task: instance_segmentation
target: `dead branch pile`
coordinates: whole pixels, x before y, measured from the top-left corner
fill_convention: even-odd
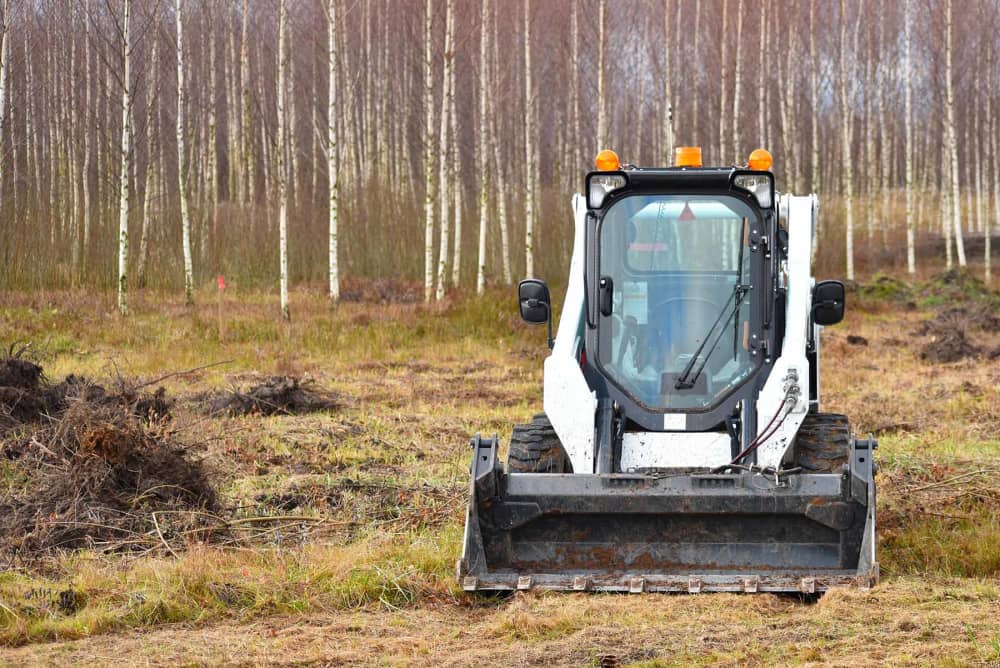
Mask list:
[[[28,560],[60,550],[87,547],[109,550],[140,550],[166,546],[172,535],[201,539],[217,523],[210,517],[218,508],[217,497],[200,463],[192,458],[175,433],[169,414],[169,404],[162,389],[150,394],[121,380],[113,391],[73,375],[55,386],[45,382],[42,367],[10,355],[0,361],[0,438],[4,459],[4,484],[0,492],[0,557],[9,562]]]
[[[922,321],[915,331],[913,335],[930,338],[921,348],[921,359],[937,363],[949,363],[979,356],[987,351],[970,340],[969,332],[990,332],[1000,328],[1000,319],[989,304],[971,303],[967,305],[953,306],[940,310],[933,318]]]
[[[257,384],[242,390],[234,389],[215,394],[209,397],[206,406],[208,414],[249,415],[299,414],[336,409],[340,402],[334,394],[317,386],[312,380],[286,376],[272,376]]]

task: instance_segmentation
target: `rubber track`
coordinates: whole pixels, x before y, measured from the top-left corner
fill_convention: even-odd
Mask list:
[[[807,471],[817,473],[840,473],[842,466],[848,461],[851,441],[851,427],[846,415],[828,413],[810,413],[805,418],[796,436],[796,464]]]
[[[507,467],[508,472],[525,473],[535,472],[548,473],[558,473],[571,472],[571,468],[560,441],[547,417],[542,413],[535,416],[530,424],[516,425],[513,430],[508,454]]]

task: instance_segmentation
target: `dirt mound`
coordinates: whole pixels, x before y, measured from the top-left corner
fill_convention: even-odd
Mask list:
[[[911,286],[898,278],[882,274],[877,274],[868,282],[858,285],[857,292],[863,298],[875,300],[885,300],[906,303],[912,299],[913,293]]]
[[[335,409],[341,404],[335,394],[318,387],[312,380],[286,376],[273,376],[244,390],[231,390],[208,396],[205,406],[209,414],[245,415],[250,414],[272,415],[277,414],[300,414]]]
[[[920,285],[919,291],[925,302],[932,304],[938,304],[972,302],[978,302],[990,305],[994,309],[1000,307],[1000,294],[986,285],[981,280],[966,269],[952,269],[935,275],[929,280]]]
[[[930,341],[923,346],[920,353],[921,359],[936,363],[951,363],[978,356],[983,351],[968,340],[964,331],[960,329],[946,331],[932,337]]]
[[[920,323],[913,333],[916,336],[931,338],[921,349],[921,359],[938,363],[949,363],[980,355],[985,351],[968,337],[969,331],[992,332],[1000,328],[1000,319],[995,314],[994,308],[986,303],[971,303],[963,305],[946,307],[939,310],[935,316]]]
[[[0,436],[7,483],[0,492],[0,559],[10,563],[27,561],[61,550],[90,547],[108,550],[146,550],[168,545],[169,537],[200,538],[209,527],[208,514],[218,511],[218,500],[202,465],[189,456],[188,448],[180,442],[169,414],[169,402],[162,389],[146,393],[141,386],[120,381],[114,391],[74,375],[55,385],[45,384],[41,366],[8,356],[0,364],[0,395]]]

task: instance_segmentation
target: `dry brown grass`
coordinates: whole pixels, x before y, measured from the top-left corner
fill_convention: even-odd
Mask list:
[[[939,365],[919,357],[929,335],[914,334],[939,305],[922,293],[897,302],[883,295],[852,299],[848,319],[824,334],[824,409],[849,414],[861,432],[875,431],[880,439],[881,557],[886,577],[875,592],[831,591],[816,605],[778,596],[675,596],[535,595],[496,600],[466,598],[453,585],[452,566],[460,548],[469,436],[478,431],[508,437],[513,423],[527,420],[540,404],[543,333],[518,324],[511,296],[500,292],[485,300],[464,300],[433,309],[410,303],[347,303],[331,313],[319,295],[295,298],[292,325],[278,324],[274,299],[254,294],[227,307],[226,332],[220,341],[212,311],[200,315],[150,295],[126,328],[117,325],[102,297],[6,295],[0,298],[0,324],[14,339],[39,341],[46,368],[54,379],[73,370],[99,375],[115,366],[146,378],[226,359],[234,362],[165,381],[178,413],[203,419],[195,395],[254,384],[261,374],[308,375],[338,398],[337,406],[319,414],[215,416],[202,423],[199,442],[224,502],[239,517],[302,516],[302,522],[268,526],[250,551],[193,545],[177,557],[126,560],[77,553],[52,561],[44,569],[0,575],[0,640],[14,646],[1,656],[8,663],[105,664],[115,659],[163,666],[184,663],[269,665],[298,663],[440,665],[599,665],[602,656],[614,656],[624,665],[961,665],[1000,660],[1000,636],[994,620],[1000,605],[1000,534],[997,489],[1000,466],[1000,360],[985,356]],[[971,328],[967,336],[984,351],[1000,347],[998,332]],[[86,602],[72,613],[59,606],[65,590]]]

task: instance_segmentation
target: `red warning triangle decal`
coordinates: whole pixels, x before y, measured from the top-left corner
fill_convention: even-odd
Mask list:
[[[695,220],[695,216],[688,203],[686,202],[682,211],[679,216],[679,220],[685,222],[689,222]]]

